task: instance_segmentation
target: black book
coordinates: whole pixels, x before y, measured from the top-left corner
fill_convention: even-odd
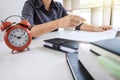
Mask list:
[[[71,52],[71,53],[79,51],[78,50],[78,46],[79,42],[77,41],[67,39],[59,38],[52,38],[54,39],[50,39],[44,40],[44,43],[45,41],[44,46],[47,47],[57,50],[65,52]]]
[[[70,69],[73,76],[74,80],[94,80],[89,73],[84,67],[80,61],[78,59],[78,53],[70,54],[71,53],[66,53],[66,60]]]
[[[93,52],[98,55],[101,55],[115,59],[119,61],[120,61],[120,37],[115,38],[111,39],[110,39],[98,41],[96,42],[91,42],[92,45],[91,50]]]

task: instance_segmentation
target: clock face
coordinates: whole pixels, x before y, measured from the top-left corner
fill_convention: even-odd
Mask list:
[[[10,33],[9,32],[8,39],[11,44],[12,45],[17,47],[21,47],[25,45],[28,41],[29,37],[28,38],[28,33],[24,30],[20,28],[15,28],[17,29],[13,29]]]
[[[32,37],[29,31],[29,30],[24,27],[17,25],[18,26],[13,26],[7,30],[4,36],[4,39],[9,48],[13,49],[14,50],[20,51],[25,49],[26,47],[27,49],[30,44],[32,39]]]

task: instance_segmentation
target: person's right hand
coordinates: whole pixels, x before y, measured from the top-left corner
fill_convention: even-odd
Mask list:
[[[58,27],[61,28],[59,27],[66,28],[74,28],[79,25],[84,21],[85,21],[85,19],[81,17],[74,15],[68,15],[62,18],[58,19]]]

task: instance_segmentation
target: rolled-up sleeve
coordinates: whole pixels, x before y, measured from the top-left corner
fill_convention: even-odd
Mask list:
[[[60,8],[62,11],[62,17],[63,17],[67,15],[68,15],[67,12],[67,10],[63,7],[61,3],[58,4]]]
[[[24,5],[22,12],[22,17],[23,17],[30,22],[31,26],[34,26],[34,22],[33,19],[34,15],[34,11],[33,7],[30,3],[26,2]]]
[[[68,16],[67,11],[63,6],[62,10],[63,8],[63,12],[62,17],[66,16],[67,14]]]

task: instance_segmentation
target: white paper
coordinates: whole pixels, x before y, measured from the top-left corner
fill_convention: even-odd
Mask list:
[[[62,35],[58,36],[61,38],[70,39],[74,40],[81,41],[89,42],[102,40],[107,39],[114,38],[116,34],[116,31],[114,30],[108,30],[110,31],[100,32],[95,32],[81,31],[73,31],[67,34]]]

